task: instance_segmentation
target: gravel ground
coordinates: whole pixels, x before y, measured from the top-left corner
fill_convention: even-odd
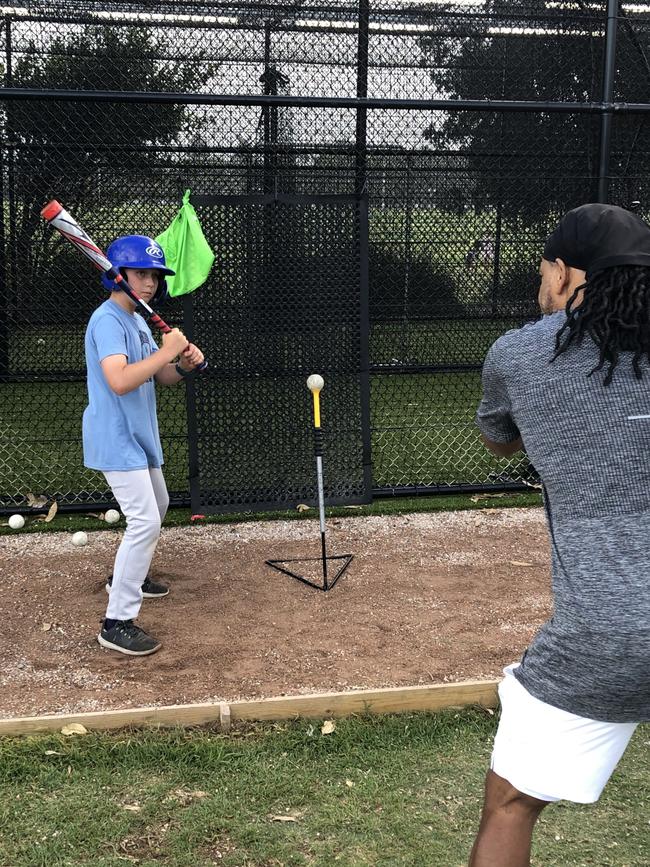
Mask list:
[[[95,637],[107,602],[104,587],[122,531],[116,528],[90,533],[87,547],[73,547],[70,533],[20,533],[0,537],[0,600],[6,644],[1,675],[0,715],[4,717],[223,700],[499,677],[503,666],[519,656],[551,608],[548,541],[543,510],[531,508],[340,518],[327,521],[329,554],[353,553],[350,569],[330,592],[322,593],[268,567],[264,560],[319,556],[319,522],[312,520],[218,524],[163,529],[151,573],[170,584],[171,594],[163,600],[144,600],[139,623],[163,642],[162,650],[149,658],[129,658],[100,648]],[[309,576],[314,564],[294,564]]]

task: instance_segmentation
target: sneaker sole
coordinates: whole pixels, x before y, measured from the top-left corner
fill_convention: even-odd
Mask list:
[[[150,649],[142,651],[136,651],[123,648],[108,641],[102,637],[101,633],[97,635],[98,644],[107,649],[116,651],[126,655],[141,656],[150,655],[159,650],[162,645],[159,643],[154,647]]]
[[[148,593],[143,591],[143,598],[147,598],[152,599],[162,598],[169,594],[169,588],[162,593]]]
[[[162,598],[169,594],[169,588],[163,593],[157,593],[155,594],[143,592],[143,598],[147,598],[152,599]],[[111,586],[106,583],[105,588],[107,594],[110,594]]]

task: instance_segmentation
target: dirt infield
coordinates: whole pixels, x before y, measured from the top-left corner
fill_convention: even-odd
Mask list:
[[[355,554],[349,570],[328,594],[315,590],[266,566],[265,559],[318,556],[318,524],[314,521],[259,522],[164,529],[151,574],[170,583],[172,593],[164,599],[144,601],[139,623],[164,643],[155,656],[131,659],[100,648],[95,639],[106,602],[105,585],[121,530],[90,533],[88,547],[74,548],[67,533],[0,536],[0,610],[2,614],[3,657],[0,678],[0,717],[225,700],[499,677],[503,666],[518,657],[550,610],[549,550],[542,509],[491,509],[472,511],[328,520],[330,552]]]

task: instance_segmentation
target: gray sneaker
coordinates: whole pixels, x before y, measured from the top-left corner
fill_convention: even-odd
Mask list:
[[[106,629],[103,624],[97,639],[100,645],[106,648],[120,652],[124,654],[140,656],[154,653],[161,647],[161,643],[146,633],[131,620],[117,621],[111,629]]]
[[[143,597],[146,598],[161,598],[169,594],[169,588],[163,584],[152,580],[148,575],[142,585]],[[111,587],[112,587],[113,575],[111,574],[107,580],[105,587],[107,593],[110,593]]]

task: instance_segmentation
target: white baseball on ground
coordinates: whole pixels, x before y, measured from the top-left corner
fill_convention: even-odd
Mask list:
[[[324,380],[322,376],[318,374],[313,374],[308,377],[307,382],[307,386],[310,391],[318,390],[318,391],[322,390],[324,384]]]
[[[87,534],[83,531],[78,531],[73,534],[72,539],[72,544],[76,546],[85,546],[88,542],[88,538]]]
[[[23,516],[19,514],[11,515],[8,521],[8,524],[11,529],[19,529],[23,528],[25,524],[25,520]]]
[[[110,509],[105,512],[104,519],[107,523],[112,524],[117,523],[120,519],[120,512],[114,509]]]

